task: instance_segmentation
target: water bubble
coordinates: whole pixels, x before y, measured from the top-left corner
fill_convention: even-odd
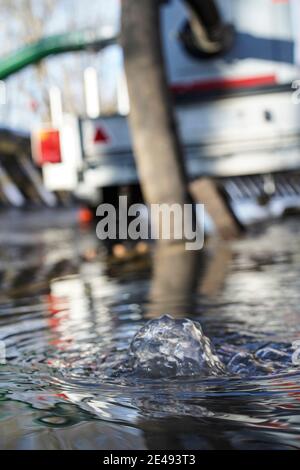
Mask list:
[[[166,314],[160,318],[150,321],[134,336],[129,349],[129,358],[128,363],[131,370],[141,376],[152,378],[174,377],[178,376],[203,375],[207,376],[212,375],[218,375],[225,372],[225,367],[216,354],[210,340],[204,335],[200,324],[187,319],[174,319]]]
[[[283,363],[290,360],[290,356],[287,352],[279,350],[269,346],[267,346],[260,349],[255,353],[255,357],[261,360],[267,361],[271,361],[275,362],[276,361],[280,361]]]
[[[58,416],[52,415],[54,416],[46,416],[42,418],[40,418],[40,422],[50,425],[56,426],[60,426],[65,425],[68,423],[68,419],[64,417]]]
[[[234,374],[247,376],[264,375],[273,372],[273,368],[268,364],[261,363],[255,356],[254,354],[244,351],[240,351],[234,355],[231,359],[227,365],[229,371]]]
[[[233,356],[229,362],[227,366],[231,373],[238,374],[247,375],[251,373],[255,370],[255,360],[254,356],[250,353],[244,351],[240,351]]]

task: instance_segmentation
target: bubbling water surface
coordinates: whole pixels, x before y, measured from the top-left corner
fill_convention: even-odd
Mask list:
[[[92,232],[80,232],[56,214],[51,229],[45,224],[27,214],[25,218],[4,219],[0,240],[0,339],[6,347],[6,364],[0,364],[0,448],[35,449],[263,449],[300,449],[300,372],[296,354],[300,335],[300,260],[299,219],[291,219],[281,225],[273,224],[233,245],[208,248],[205,253],[196,254],[172,252],[133,258],[125,263],[107,259]]]

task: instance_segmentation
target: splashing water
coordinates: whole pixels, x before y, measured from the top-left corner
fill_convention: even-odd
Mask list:
[[[202,376],[211,375],[215,376],[225,372],[225,368],[223,364],[216,354],[210,340],[204,335],[200,323],[186,319],[180,319],[174,320],[170,315],[165,315],[160,318],[148,322],[145,326],[140,329],[131,342],[129,350],[129,368],[138,375],[153,378],[198,375]]]
[[[98,377],[107,378],[112,377],[116,378],[155,379],[173,379],[177,377],[197,377],[201,378],[210,377],[234,376],[241,377],[270,376],[295,365],[292,360],[293,348],[292,344],[278,344],[266,343],[251,351],[246,350],[239,346],[224,344],[217,351],[208,337],[204,335],[202,328],[199,322],[187,318],[175,319],[168,315],[164,315],[159,318],[147,322],[144,326],[140,328],[131,341],[127,350],[120,352],[114,351],[103,359],[95,372]]]
[[[292,358],[300,337],[300,263],[299,220],[269,227],[265,233],[252,235],[236,243],[229,258],[220,250],[220,259],[227,262],[226,274],[222,286],[217,275],[217,290],[212,283],[211,269],[220,273],[220,262],[209,264],[205,272],[205,259],[197,260],[197,279],[191,280],[195,256],[175,259],[167,266],[164,256],[155,268],[145,259],[124,263],[110,263],[97,252],[93,233],[80,234],[63,225],[51,230],[38,228],[33,232],[31,220],[26,213],[27,230],[11,227],[9,221],[2,226],[0,256],[0,339],[6,346],[6,364],[0,365],[0,448],[29,449],[271,449],[300,449],[300,367]],[[148,321],[156,313],[170,312],[175,319],[165,317]]]

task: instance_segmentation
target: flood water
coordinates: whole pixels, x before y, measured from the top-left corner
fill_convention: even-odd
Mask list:
[[[300,366],[291,360],[294,342],[300,338],[300,219],[292,218],[255,230],[245,238],[233,244],[219,244],[211,239],[204,251],[197,254],[173,247],[157,249],[149,254],[131,256],[126,262],[111,259],[95,237],[94,231],[77,227],[72,213],[50,214],[20,214],[13,212],[1,214],[0,252],[0,339],[6,347],[6,364],[0,365],[0,449],[300,449]],[[135,333],[148,321],[168,313],[174,318],[188,318],[201,323],[203,331],[213,344],[218,355],[227,366],[227,373],[215,376],[173,377],[154,379],[117,373],[118,363],[122,360]]]

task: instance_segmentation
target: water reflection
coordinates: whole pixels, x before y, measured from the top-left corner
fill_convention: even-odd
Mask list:
[[[126,263],[108,257],[90,231],[80,232],[61,218],[50,230],[41,223],[22,221],[5,224],[1,234],[0,265],[0,339],[6,342],[8,363],[0,368],[0,448],[107,448],[111,449],[146,448],[153,449],[200,448],[300,448],[299,438],[300,374],[290,361],[291,343],[300,337],[299,309],[300,265],[299,219],[289,220],[283,225],[273,225],[232,245],[207,245],[207,250],[199,253],[185,251],[176,246],[158,246],[155,252],[133,256]],[[116,378],[113,373],[126,351],[133,335],[147,320],[168,312],[177,318],[186,316],[199,321],[226,362],[239,350],[252,354],[267,348],[280,352],[267,363],[265,351],[257,358],[272,368],[257,375],[151,381]]]
[[[226,274],[226,270],[231,259],[231,250],[229,244],[217,245],[205,250],[198,252],[188,251],[180,244],[168,244],[164,243],[156,246],[154,250],[152,274],[151,278],[149,298],[149,304],[145,317],[150,318],[157,317],[169,312],[174,316],[180,317],[197,313],[196,306],[202,296],[211,297],[217,295],[223,284]]]

